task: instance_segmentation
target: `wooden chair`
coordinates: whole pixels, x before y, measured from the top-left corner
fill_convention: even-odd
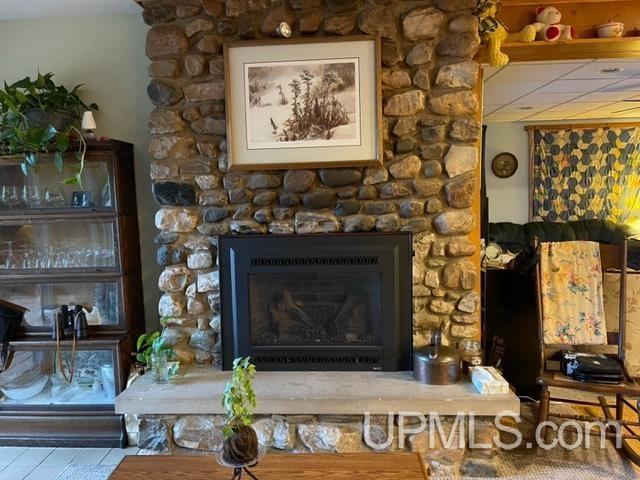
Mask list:
[[[588,345],[573,345],[545,344],[544,338],[541,284],[541,267],[539,261],[536,270],[536,289],[538,320],[538,337],[541,359],[540,371],[537,381],[541,388],[538,417],[538,425],[552,417],[588,422],[600,421],[607,422],[614,422],[620,427],[615,431],[609,428],[605,435],[613,441],[620,440],[623,450],[634,463],[640,465],[640,455],[630,447],[627,440],[640,440],[640,435],[630,427],[640,427],[640,422],[624,421],[625,406],[635,412],[634,418],[638,418],[638,407],[630,402],[626,397],[640,398],[640,385],[630,376],[624,363],[625,353],[627,252],[627,239],[620,244],[610,244],[600,243],[600,253],[603,276],[607,270],[620,271],[619,328],[618,332],[607,334],[607,345],[600,346]],[[578,382],[557,372],[547,370],[547,362],[553,355],[562,350],[585,351],[596,353],[603,353],[618,359],[623,368],[625,379],[622,383],[614,385]],[[550,401],[577,405],[601,407],[604,417],[586,415],[556,414],[550,412]],[[549,387],[555,387],[592,393],[598,395],[598,402],[572,399],[551,397]],[[615,404],[608,404],[604,395],[615,396]],[[540,433],[540,438],[545,439],[548,427],[544,426]],[[583,432],[592,435],[600,435],[599,431]],[[611,413],[610,408],[615,408],[615,416]],[[538,241],[534,245],[538,250]]]

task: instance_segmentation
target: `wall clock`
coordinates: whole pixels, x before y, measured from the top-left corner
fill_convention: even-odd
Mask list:
[[[495,175],[500,178],[508,178],[512,176],[516,171],[518,167],[518,162],[516,157],[512,154],[507,152],[503,152],[495,156],[492,162],[492,170]]]

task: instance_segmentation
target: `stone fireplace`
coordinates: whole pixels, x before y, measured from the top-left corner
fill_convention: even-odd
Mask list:
[[[150,117],[150,172],[159,209],[156,216],[158,261],[165,269],[159,278],[159,312],[166,339],[186,362],[221,365],[220,285],[218,279],[218,236],[228,234],[305,234],[387,232],[413,232],[413,344],[426,344],[433,326],[444,325],[448,342],[479,335],[477,280],[479,268],[476,256],[477,230],[474,206],[477,194],[478,171],[479,102],[476,90],[479,68],[473,58],[479,44],[473,0],[400,1],[341,0],[147,0],[143,15],[150,28],[147,37],[147,54],[150,58],[148,95],[156,107]],[[277,25],[284,19],[293,26],[294,35],[321,36],[372,34],[382,37],[382,70],[383,119],[379,129],[384,141],[384,164],[376,167],[277,171],[233,172],[228,171],[225,136],[224,71],[221,44],[226,41],[274,37]]]
[[[188,381],[157,387],[146,374],[116,399],[116,412],[127,414],[128,432],[142,449],[155,453],[217,451],[221,446],[223,418],[219,398],[230,373],[206,365],[223,366],[221,338],[233,338],[221,298],[231,294],[221,281],[227,258],[227,234],[241,240],[257,234],[276,242],[297,236],[309,245],[317,245],[325,235],[360,238],[364,246],[372,233],[411,233],[411,293],[413,346],[427,344],[433,327],[444,325],[446,342],[479,336],[479,232],[476,215],[478,205],[480,112],[478,93],[479,66],[473,59],[479,45],[476,0],[141,0],[148,29],[146,54],[150,57],[148,95],[156,107],[150,117],[151,180],[159,209],[156,216],[158,261],[164,268],[159,280],[159,310],[164,336],[184,361],[204,365],[190,370]],[[376,167],[238,172],[228,171],[222,43],[274,37],[282,20],[293,26],[293,36],[381,35],[381,59],[383,164]],[[387,413],[402,411],[437,412],[445,416],[467,411],[490,417],[506,410],[518,411],[518,399],[513,394],[488,398],[475,392],[468,383],[434,387],[413,382],[410,372],[364,371],[258,371],[255,384],[258,398],[256,428],[262,441],[276,450],[294,452],[352,452],[376,449],[364,443],[364,411],[376,414],[376,436],[387,438]],[[378,331],[354,310],[365,308],[372,320],[387,304],[364,303],[361,291],[352,288],[353,281],[329,276],[323,281],[258,279],[251,289],[256,291],[257,311],[271,311],[269,328],[257,331],[256,348],[321,340],[325,348],[338,341],[353,347],[377,343]],[[464,440],[456,448],[427,448],[425,433],[413,435],[404,446],[392,441],[385,449],[418,451],[437,473],[454,474],[478,452]],[[344,308],[353,308],[351,323],[334,323]],[[359,280],[365,292],[377,289],[375,276]],[[487,421],[480,435],[490,441],[496,429]],[[486,459],[496,454],[495,447],[479,453]],[[447,431],[455,427],[452,419],[446,419]],[[345,246],[341,256],[353,256]],[[405,420],[395,415],[396,425]]]
[[[234,358],[249,355],[259,371],[286,370],[303,371],[381,371],[408,370],[411,366],[411,235],[407,233],[368,234],[257,236],[225,236],[218,238],[222,300],[222,338],[223,370],[231,369]]]

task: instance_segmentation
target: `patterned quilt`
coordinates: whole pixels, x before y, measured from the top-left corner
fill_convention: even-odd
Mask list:
[[[595,242],[581,241],[540,243],[541,286],[544,340],[546,344],[579,345],[606,344],[606,328],[603,297],[603,281],[601,267],[599,244]]]

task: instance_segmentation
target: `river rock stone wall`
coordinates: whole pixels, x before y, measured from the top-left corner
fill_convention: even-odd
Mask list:
[[[427,343],[432,327],[444,323],[449,341],[478,335],[478,295],[473,291],[479,272],[470,258],[478,247],[467,238],[478,222],[471,208],[478,187],[476,141],[482,128],[476,117],[480,102],[474,89],[480,68],[472,59],[479,45],[476,18],[471,14],[477,0],[155,0],[147,3],[142,14],[149,27],[146,49],[150,61],[147,94],[155,106],[150,118],[150,174],[159,208],[155,220],[159,232],[156,238],[158,263],[164,267],[157,286],[163,292],[158,306],[165,337],[184,361],[216,365],[220,356],[219,283],[216,258],[217,234],[413,231],[414,235],[413,297],[415,345]],[[378,167],[229,173],[227,164],[225,130],[223,41],[276,37],[276,26],[284,19],[293,26],[294,34],[314,37],[342,35],[379,34],[382,39],[382,81],[384,119],[379,131],[384,140],[384,164]]]
[[[410,416],[372,416],[366,426],[364,416],[344,415],[274,415],[258,417],[253,426],[261,443],[269,448],[269,453],[344,453],[401,451],[418,453],[432,475],[445,478],[497,476],[497,463],[499,451],[496,442],[501,436],[492,418],[480,417],[473,420],[451,417],[442,417],[438,423],[427,420],[425,428],[421,428],[420,418]],[[221,451],[223,440],[222,427],[225,423],[225,417],[217,415],[191,415],[159,416],[145,415],[140,417],[130,417],[127,422],[130,444],[137,444],[141,454],[161,455],[176,454],[198,455]],[[407,430],[412,428],[416,433],[403,434],[403,443],[399,444],[399,427],[402,423]]]

